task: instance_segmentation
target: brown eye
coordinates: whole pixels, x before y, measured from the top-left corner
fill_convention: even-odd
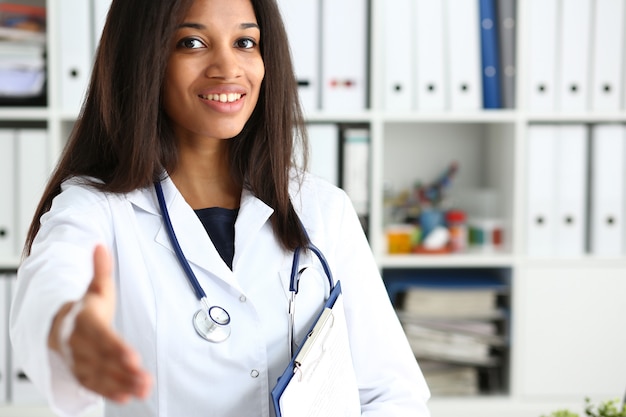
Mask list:
[[[204,47],[204,44],[199,40],[195,38],[184,38],[177,43],[177,48],[188,49],[196,49]]]
[[[236,46],[243,49],[249,49],[253,48],[257,45],[255,41],[249,38],[243,38],[236,41]]]

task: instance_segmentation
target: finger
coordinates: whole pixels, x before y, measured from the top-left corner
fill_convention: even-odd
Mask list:
[[[79,357],[75,365],[75,374],[80,382],[86,387],[107,396],[124,395],[143,397],[147,392],[150,382],[150,377],[143,371],[139,370],[135,372],[126,371],[122,360],[112,358],[105,360],[101,358]]]
[[[117,343],[97,344],[90,339],[77,338],[73,342],[75,347],[74,352],[74,373],[82,384],[88,388],[108,397],[120,394],[144,397],[148,394],[151,383],[150,375],[142,369],[139,357],[129,346],[116,347]]]
[[[95,247],[93,256],[94,274],[92,281],[87,291],[93,293],[107,296],[109,292],[113,292],[111,275],[113,268],[113,262],[110,253],[104,245],[99,244]]]

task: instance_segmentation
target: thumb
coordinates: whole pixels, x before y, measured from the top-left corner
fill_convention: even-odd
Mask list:
[[[106,297],[110,297],[114,294],[113,287],[113,283],[111,275],[112,274],[113,264],[112,258],[109,252],[105,246],[101,244],[99,244],[95,247],[93,257],[94,273],[93,278],[87,290],[88,293]]]

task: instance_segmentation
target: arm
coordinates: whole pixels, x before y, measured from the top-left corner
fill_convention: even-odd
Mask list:
[[[339,231],[334,270],[334,276],[342,281],[347,322],[354,364],[360,391],[363,416],[398,417],[402,416],[425,417],[430,415],[426,403],[430,395],[428,388],[390,301],[368,243],[352,206],[346,198],[342,216],[338,227]]]
[[[54,317],[48,339],[48,347],[62,356],[74,375],[84,387],[107,398],[122,403],[128,402],[133,396],[144,398],[149,393],[150,377],[141,369],[140,359],[134,350],[124,343],[111,327],[115,305],[115,295],[111,276],[112,260],[106,248],[102,245],[97,245],[94,251],[94,277],[81,301],[65,303]]]
[[[38,389],[44,393],[54,411],[61,415],[76,415],[100,400],[92,390],[107,395],[111,394],[99,391],[92,385],[82,386],[76,376],[76,368],[70,368],[66,358],[59,354],[59,330],[64,322],[68,322],[70,331],[80,329],[83,323],[91,329],[89,309],[74,309],[75,322],[66,318],[73,305],[91,293],[103,291],[102,277],[106,276],[110,280],[110,266],[106,266],[106,253],[93,254],[93,249],[99,241],[111,245],[113,241],[110,225],[110,215],[106,198],[99,194],[82,187],[71,187],[55,199],[52,209],[41,218],[42,225],[33,245],[31,255],[25,259],[18,271],[17,288],[11,308],[10,333],[15,352],[26,373]],[[93,300],[82,300],[80,307],[94,305]],[[73,348],[73,357],[83,349],[79,347]],[[101,326],[110,330],[110,320]],[[71,346],[74,342],[73,337],[69,337]],[[97,343],[104,343],[101,338]]]

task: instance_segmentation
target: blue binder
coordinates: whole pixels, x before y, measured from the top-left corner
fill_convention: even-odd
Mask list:
[[[501,81],[497,25],[496,0],[480,0],[479,6],[480,16],[482,68],[483,92],[483,105],[485,109],[497,109],[502,108],[501,99]]]

